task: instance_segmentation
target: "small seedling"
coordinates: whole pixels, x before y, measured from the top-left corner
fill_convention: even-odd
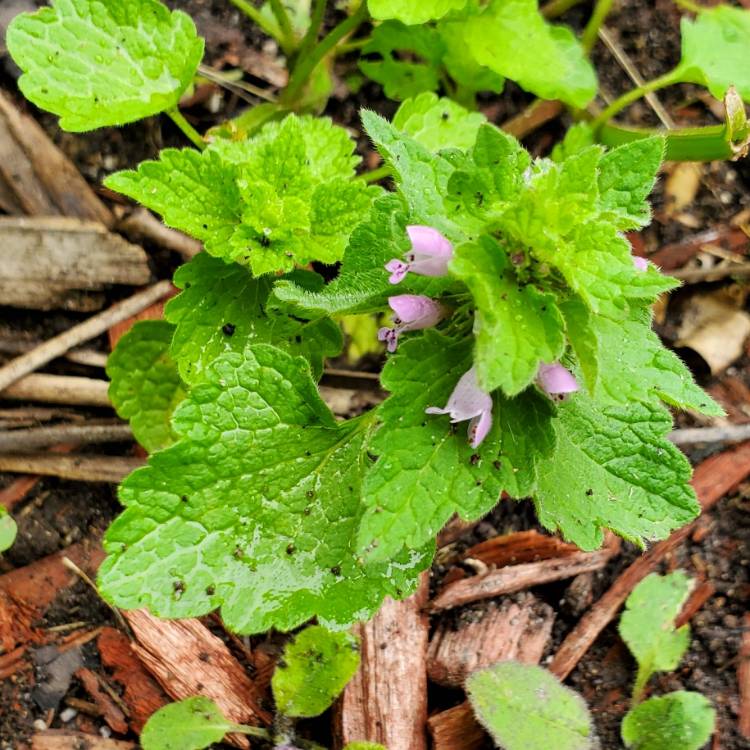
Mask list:
[[[15,540],[17,533],[17,526],[13,518],[4,506],[0,505],[0,552],[7,551],[11,547]]]

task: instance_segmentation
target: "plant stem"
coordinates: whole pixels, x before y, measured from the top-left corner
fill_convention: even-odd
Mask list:
[[[177,107],[167,111],[166,113],[191,142],[200,150],[204,150],[207,145],[200,133],[187,121]]]
[[[284,40],[282,46],[287,54],[291,53],[294,49],[296,45],[296,39],[289,16],[281,1],[282,0],[270,0],[270,5],[275,18],[279,25],[282,36]]]
[[[371,36],[365,36],[339,45],[336,52],[338,56],[362,49],[365,46],[371,41]]]
[[[252,20],[256,24],[268,35],[275,39],[285,49],[285,41],[284,36],[280,28],[275,24],[270,22],[267,18],[262,15],[258,9],[247,0],[230,0],[230,2]]]
[[[271,734],[268,730],[258,727],[240,724],[237,724],[232,727],[232,731],[267,740],[271,740],[272,738]]]
[[[635,706],[640,702],[643,692],[652,673],[650,669],[643,668],[643,665],[639,664],[632,694],[632,705]]]
[[[586,53],[590,53],[596,43],[599,30],[612,7],[613,0],[597,0],[590,18],[585,28],[581,38],[582,45]]]
[[[335,46],[344,38],[355,30],[367,17],[367,3],[362,0],[356,12],[332,29],[305,58],[300,57],[298,65],[293,72],[288,85],[281,97],[281,101],[288,105],[296,101],[300,93],[316,67]]]
[[[392,170],[389,164],[384,164],[362,175],[362,177],[368,184],[375,182],[392,175]]]
[[[678,82],[677,67],[667,73],[627,92],[611,103],[600,115],[596,117],[592,124],[595,130],[600,127],[618,113],[630,104],[649,93],[666,87],[674,83]]]
[[[685,10],[691,12],[698,14],[704,10],[702,6],[696,3],[691,0],[674,0],[676,5]]]
[[[582,0],[551,0],[540,9],[541,14],[546,18],[550,19],[558,17],[582,2]]]
[[[311,16],[310,24],[306,33],[300,44],[296,54],[295,67],[299,60],[303,60],[309,55],[317,40],[324,17],[326,5],[326,0],[314,0],[314,4]]]

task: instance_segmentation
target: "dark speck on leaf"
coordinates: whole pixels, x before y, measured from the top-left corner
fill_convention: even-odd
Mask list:
[[[311,457],[311,452],[309,451],[305,451],[305,456],[309,457],[310,455]]]
[[[211,662],[210,661],[210,656],[207,652],[203,651],[201,651],[198,655],[199,660],[205,663]]]
[[[309,489],[306,493],[306,497],[312,499],[314,496],[314,491],[310,490]]]
[[[312,512],[312,507],[310,506],[306,506],[303,511],[304,515],[309,516]]]
[[[238,547],[233,551],[233,556],[237,559],[241,559],[243,553],[242,548]]]
[[[222,328],[222,332],[227,336],[231,336],[235,333],[236,327],[233,323],[226,323]]]
[[[211,596],[215,595],[215,587],[214,585],[210,585],[206,587],[205,591],[206,595]]]
[[[471,455],[470,460],[470,465],[475,466],[479,463],[480,459],[480,458],[479,454],[475,454],[477,453]]]
[[[182,495],[181,497],[181,501],[184,502],[188,502],[188,496],[186,495]]]
[[[331,568],[331,572],[334,576],[338,576],[337,577],[341,575],[341,570],[340,566],[336,565]]]
[[[178,579],[178,580],[173,581],[173,589],[176,595],[181,595],[185,590],[185,585],[184,581]]]
[[[377,460],[377,456],[369,452],[367,454],[368,459],[373,462],[374,462]]]
[[[271,240],[264,234],[262,234],[259,238],[258,240],[259,244],[263,247],[267,247],[271,245]]]
[[[587,496],[591,496],[594,494],[593,489],[590,488],[586,490],[586,494]]]
[[[299,334],[294,337],[295,343],[300,344],[302,340],[302,338]]]
[[[445,111],[441,114],[441,119],[444,121],[446,121],[451,118],[449,112]]]
[[[280,658],[277,663],[277,668],[280,669],[285,669],[287,668],[287,664],[283,658]]]
[[[293,555],[295,551],[295,545],[290,543],[287,547],[285,552],[289,555]]]
[[[495,460],[492,465],[496,470],[500,470],[502,466],[502,462],[499,460]]]
[[[480,480],[476,480],[475,484],[477,485],[475,486],[482,486],[482,481]]]

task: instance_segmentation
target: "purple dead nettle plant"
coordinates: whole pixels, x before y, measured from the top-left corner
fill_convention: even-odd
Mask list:
[[[388,352],[395,352],[397,347],[399,335],[402,333],[436,326],[446,314],[445,308],[439,303],[423,295],[415,295],[405,294],[390,297],[388,303],[394,313],[392,320],[393,328],[383,327],[378,332],[378,340],[386,342]]]
[[[562,399],[568,394],[578,391],[580,387],[572,373],[559,363],[550,364],[541,363],[538,371],[536,380],[537,384],[546,394],[552,398]]]
[[[633,255],[632,258],[633,263],[636,269],[640,271],[646,271],[649,266],[648,260],[644,257]]]

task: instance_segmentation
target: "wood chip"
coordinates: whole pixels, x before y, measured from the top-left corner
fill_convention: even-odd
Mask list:
[[[739,686],[740,704],[738,727],[739,733],[746,739],[750,740],[750,613],[745,613],[743,620],[744,630],[742,636],[739,655],[739,662],[737,672]]]
[[[112,739],[90,734],[68,730],[49,729],[35,734],[31,741],[32,750],[137,750],[138,746],[132,742]]]
[[[226,717],[235,722],[254,725],[271,723],[271,715],[259,706],[255,689],[245,671],[223,642],[196,619],[172,620],[159,620],[143,609],[123,612],[136,638],[132,649],[166,692],[177,701],[196,695],[203,695],[214,700]],[[241,748],[250,747],[246,736],[230,735],[231,744]]]
[[[112,680],[118,683],[122,690],[122,698],[129,710],[130,714],[128,721],[132,730],[139,734],[150,715],[170,701],[168,697],[153,678],[146,672],[141,662],[133,652],[129,639],[122,632],[110,627],[105,627],[99,636],[97,644],[102,662],[112,673]]]
[[[464,614],[465,620],[460,621],[457,628],[443,620],[439,625],[429,644],[427,663],[428,676],[433,682],[452,687],[462,687],[468,675],[475,670],[486,667],[498,661],[513,659],[531,663],[538,661],[549,638],[555,617],[554,611],[547,605],[537,601],[531,594],[523,595],[520,602],[505,600],[500,607],[493,607],[480,613],[469,611]]]
[[[541,604],[531,595],[527,595],[518,603],[511,605],[517,613],[516,617],[506,619],[502,621],[504,637],[510,645],[502,652],[501,658],[517,660],[529,664],[537,664],[543,655],[549,639],[555,615],[550,607]],[[477,722],[469,703],[466,701],[459,705],[431,716],[428,722],[435,750],[478,750],[487,744],[486,734]],[[503,636],[499,631],[497,636],[498,640]],[[484,666],[497,660],[488,660]]]
[[[109,727],[114,731],[120,734],[126,734],[129,728],[125,714],[103,687],[99,675],[86,668],[81,668],[74,674],[81,682],[84,688],[100,711],[103,718]]]
[[[381,743],[391,750],[426,750],[427,690],[426,658],[429,626],[428,619],[423,610],[428,594],[428,577],[424,573],[416,593],[402,602],[386,598],[380,610],[371,621],[354,626],[353,632],[360,639],[362,660],[359,670],[348,684],[338,705],[335,718],[335,745],[339,747],[356,740]]]
[[[558,537],[540,533],[535,530],[528,530],[495,537],[468,548],[464,554],[464,558],[472,558],[480,560],[487,565],[498,567],[514,564],[534,562],[554,558],[564,558],[575,554],[581,551],[573,544],[567,543]]]
[[[520,591],[538,585],[573,577],[581,573],[599,570],[619,551],[619,543],[612,538],[607,546],[595,552],[577,552],[564,558],[556,558],[518,565],[512,565],[490,571],[484,575],[475,576],[450,583],[435,597],[430,606],[432,611],[448,609],[472,602]]]
[[[81,290],[100,290],[111,284],[144,285],[152,278],[147,256],[143,249],[108,231],[104,225],[69,217],[46,217],[32,218],[0,217],[0,297],[5,305],[43,310],[62,308],[86,311],[101,308],[102,297],[94,304]]]
[[[602,631],[612,620],[630,593],[641,580],[654,571],[663,559],[682,544],[689,537],[696,526],[695,522],[673,533],[669,538],[654,545],[643,555],[635,560],[615,581],[611,587],[582,618],[562,643],[550,665],[550,670],[561,679],[565,679],[575,667]],[[750,473],[750,441],[723,453],[712,456],[700,464],[695,470],[691,483],[705,513],[727,493],[738,486]]]
[[[38,474],[48,476],[54,476],[70,480],[96,482],[119,483],[130,473],[144,464],[145,459],[103,455],[57,455],[50,452],[30,453],[0,454],[0,471],[28,474]]]

